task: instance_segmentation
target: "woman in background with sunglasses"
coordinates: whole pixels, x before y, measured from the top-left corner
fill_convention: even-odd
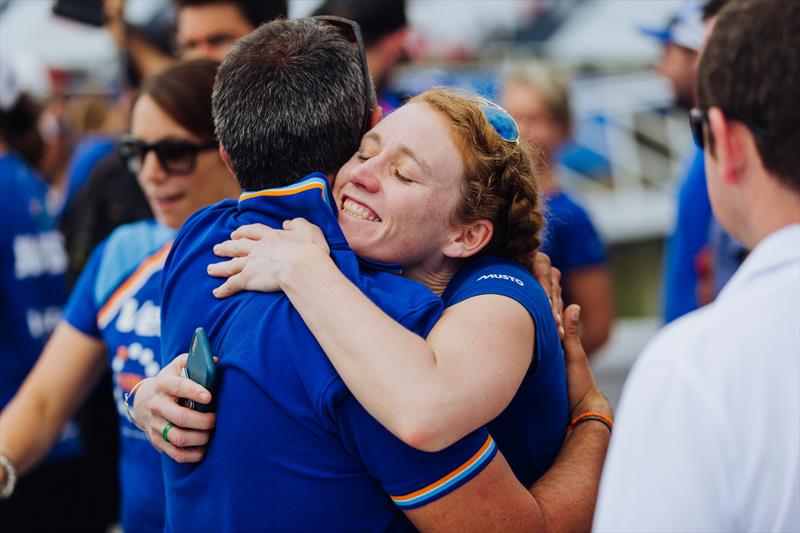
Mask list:
[[[216,254],[237,259],[208,267],[211,274],[231,278],[214,293],[221,298],[242,290],[285,291],[356,398],[375,418],[407,444],[426,451],[440,450],[485,424],[520,481],[529,488],[551,465],[563,442],[570,416],[562,351],[549,300],[529,271],[543,221],[531,158],[518,141],[517,126],[504,110],[486,100],[438,88],[421,94],[383,120],[364,136],[360,149],[338,172],[332,191],[340,209],[339,222],[352,249],[369,260],[402,265],[403,275],[421,282],[444,299],[445,311],[426,341],[404,329],[378,309],[339,273],[317,228],[300,219],[286,223],[283,233],[256,224],[238,229],[233,240],[217,246]],[[150,436],[165,426],[165,419],[139,404],[175,405],[174,398],[146,401],[142,392],[135,405]],[[172,364],[161,375],[178,374]],[[198,389],[187,383],[183,391]]]
[[[238,183],[228,172],[218,153],[211,114],[211,95],[217,63],[209,60],[198,60],[175,65],[145,82],[135,102],[132,114],[132,135],[122,139],[120,150],[125,162],[136,175],[156,219],[122,226],[95,249],[69,300],[64,317],[57,326],[37,363],[15,397],[0,415],[0,438],[5,456],[19,473],[24,473],[42,459],[53,444],[65,421],[75,412],[109,363],[112,369],[115,395],[120,416],[121,446],[120,457],[122,526],[125,531],[142,532],[164,531],[164,499],[160,457],[126,416],[125,396],[139,381],[158,372],[160,359],[160,288],[161,270],[175,232],[192,213],[207,205],[240,194]]]

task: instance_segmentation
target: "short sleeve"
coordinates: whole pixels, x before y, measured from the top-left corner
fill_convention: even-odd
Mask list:
[[[87,335],[97,338],[102,337],[97,323],[98,305],[94,293],[95,284],[98,277],[99,269],[105,248],[105,241],[96,247],[78,279],[71,293],[64,312],[64,318],[71,325]]]
[[[496,445],[485,428],[477,430],[446,449],[433,453],[419,451],[403,443],[371,417],[353,397],[349,395],[337,403],[335,414],[342,438],[348,451],[362,463],[370,474],[377,480],[398,508],[405,510],[421,507],[448,494],[473,478],[489,464],[496,454]]]

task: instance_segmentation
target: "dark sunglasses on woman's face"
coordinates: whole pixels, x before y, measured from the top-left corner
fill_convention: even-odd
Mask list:
[[[364,45],[359,24],[352,20],[341,17],[322,15],[311,17],[311,19],[324,23],[334,28],[357,50],[359,55],[364,87],[365,107],[362,129],[362,135],[371,129],[371,121],[372,111],[377,105],[377,98],[368,69]]]
[[[212,140],[198,143],[185,140],[165,140],[149,143],[135,138],[129,135],[123,135],[120,140],[119,149],[119,154],[129,171],[135,175],[140,172],[147,154],[152,150],[155,154],[160,165],[167,174],[174,175],[183,175],[192,173],[196,167],[197,153],[218,148],[218,143]]]

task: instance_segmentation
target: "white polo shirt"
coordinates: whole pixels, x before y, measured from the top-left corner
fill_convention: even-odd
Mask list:
[[[633,370],[624,391],[602,479],[594,526],[595,531],[632,531],[800,532],[800,225],[792,225],[770,235],[756,247],[714,303],[667,326],[651,341]]]

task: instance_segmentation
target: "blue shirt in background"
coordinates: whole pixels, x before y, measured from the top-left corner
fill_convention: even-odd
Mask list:
[[[160,330],[161,272],[175,231],[150,220],[119,227],[94,250],[71,295],[65,313],[66,321],[85,334],[100,340],[106,345],[113,379],[114,395],[120,419],[120,445],[121,523],[126,532],[156,533],[164,530],[164,492],[159,453],[148,442],[144,433],[133,425],[125,413],[123,395],[144,378],[155,376],[160,369]]]
[[[709,227],[712,217],[706,182],[703,151],[693,147],[689,166],[679,191],[677,206],[676,223],[674,230],[668,239],[666,249],[663,290],[664,314],[664,322],[667,323],[698,308],[697,292],[698,274],[695,265],[696,257],[708,243]]]
[[[357,403],[284,293],[242,293],[219,301],[210,293],[221,282],[206,275],[207,264],[218,261],[211,248],[243,224],[260,222],[278,229],[284,220],[301,216],[320,227],[327,239],[333,259],[344,275],[398,323],[424,337],[441,314],[442,301],[420,284],[377,269],[363,270],[355,254],[350,250],[336,220],[336,210],[325,175],[313,174],[289,187],[242,194],[239,202],[225,201],[195,213],[179,231],[164,269],[162,316],[162,351],[165,364],[188,348],[195,327],[205,327],[214,353],[219,356],[217,390],[217,425],[203,461],[191,466],[164,459],[167,506],[167,532],[216,531],[401,531],[413,529],[400,510],[425,505],[467,482],[487,465],[497,452],[494,442],[482,428],[440,453],[426,453],[410,448],[390,434]]]
[[[563,191],[560,190],[545,198],[545,212],[546,226],[540,251],[546,253],[550,258],[553,266],[559,269],[565,275],[583,268],[593,267],[605,265],[607,260],[605,248],[601,239],[584,208]],[[565,291],[564,297],[565,303],[570,301],[569,296]]]
[[[37,360],[50,334],[61,317],[62,306],[66,297],[65,273],[67,264],[61,237],[55,227],[55,221],[46,208],[47,186],[20,157],[10,153],[0,155],[0,266],[0,408],[4,407],[13,396]]]
[[[505,296],[518,302],[528,311],[535,325],[535,340],[531,366],[519,389],[507,408],[494,420],[488,424],[489,431],[517,477],[524,486],[529,487],[551,466],[562,444],[569,418],[565,368],[563,352],[547,295],[532,275],[520,265],[501,258],[486,256],[471,260],[457,272],[442,296],[445,306],[449,307],[472,297],[488,294]],[[485,354],[489,358],[495,354]]]

